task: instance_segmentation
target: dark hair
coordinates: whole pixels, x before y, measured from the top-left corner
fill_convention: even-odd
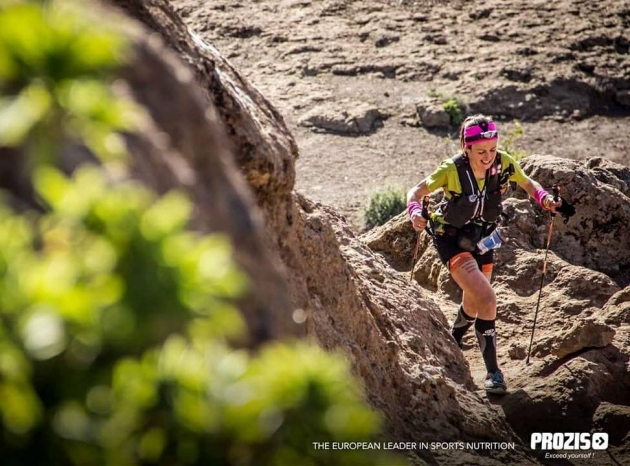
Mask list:
[[[460,146],[463,151],[465,147],[464,142],[464,132],[466,128],[477,125],[481,127],[483,131],[487,131],[488,124],[492,121],[491,118],[481,114],[475,114],[477,115],[468,116],[462,123],[459,131],[460,139]],[[469,144],[468,148],[472,147]]]

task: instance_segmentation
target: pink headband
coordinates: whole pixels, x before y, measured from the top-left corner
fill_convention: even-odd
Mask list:
[[[464,141],[466,144],[481,140],[485,141],[489,141],[498,139],[498,130],[496,124],[491,121],[487,123],[487,127],[485,132],[480,125],[473,125],[468,127],[464,129]]]

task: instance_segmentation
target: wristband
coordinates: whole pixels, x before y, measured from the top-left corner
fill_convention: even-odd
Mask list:
[[[550,195],[547,191],[541,188],[537,188],[534,194],[534,197],[536,201],[543,209],[548,210],[548,208],[544,205],[544,201],[546,197]]]
[[[422,208],[418,202],[414,201],[413,201],[408,204],[407,208],[409,216],[412,217],[413,214],[418,211],[421,213],[422,212]]]

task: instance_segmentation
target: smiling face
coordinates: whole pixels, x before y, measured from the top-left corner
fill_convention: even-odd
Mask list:
[[[476,142],[464,148],[474,172],[479,174],[484,173],[491,166],[495,159],[497,154],[497,149],[498,139]]]

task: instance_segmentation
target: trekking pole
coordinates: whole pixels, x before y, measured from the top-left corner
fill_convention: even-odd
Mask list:
[[[409,281],[412,282],[414,269],[416,264],[419,247],[421,240],[421,232],[417,232],[417,236],[416,243],[414,251],[412,266],[410,273]],[[430,216],[428,208],[429,204],[429,195],[423,197],[422,204],[422,211],[421,216],[429,221]]]
[[[553,226],[553,222],[555,218],[555,214],[553,211],[551,214],[551,219],[548,232],[542,272],[538,297],[537,303],[535,311],[534,319],[530,341],[526,361],[527,366],[529,363],[531,351],[534,335],[541,296],[544,279],[546,274],[547,256],[550,244],[552,234]],[[557,185],[553,185],[552,189],[554,196],[554,200],[557,202],[559,199],[559,193],[560,189]]]

